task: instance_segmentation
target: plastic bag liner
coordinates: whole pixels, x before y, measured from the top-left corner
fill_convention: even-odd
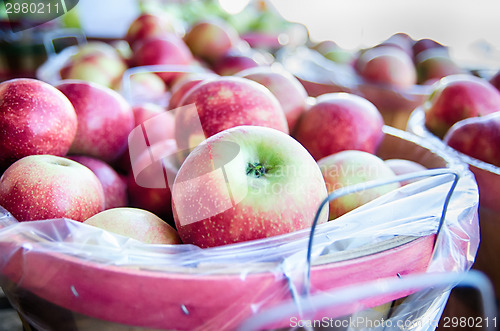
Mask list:
[[[25,321],[38,329],[53,329],[102,330],[130,326],[149,329],[200,330],[232,330],[247,318],[266,308],[297,297],[305,289],[305,272],[310,266],[310,279],[306,282],[311,294],[390,276],[396,280],[414,273],[433,272],[466,271],[471,267],[479,244],[477,212],[479,196],[474,178],[464,165],[438,151],[426,147],[425,142],[397,130],[385,127],[386,137],[380,150],[385,156],[400,149],[416,158],[428,154],[424,161],[441,158],[441,163],[449,166],[452,172],[428,177],[391,192],[333,221],[317,226],[311,251],[311,265],[307,263],[310,229],[265,239],[205,249],[190,245],[149,245],[67,219],[60,219],[29,222],[18,222],[4,210],[0,210],[0,283],[6,295]],[[439,290],[413,296],[408,293],[379,297],[368,304],[373,307],[406,297],[398,309],[393,310],[394,317],[417,316],[419,311],[432,312],[436,317],[442,312],[448,293]],[[460,176],[448,203],[445,221],[440,223],[442,211],[455,178],[454,173]],[[289,327],[285,320],[281,327]]]
[[[497,298],[500,298],[500,256],[498,253],[500,250],[500,241],[497,239],[500,234],[500,206],[499,202],[500,190],[500,167],[479,160],[459,152],[448,146],[441,140],[425,128],[425,114],[423,108],[419,107],[412,112],[408,122],[407,130],[419,136],[436,145],[439,149],[443,150],[468,164],[470,171],[474,174],[480,194],[479,214],[481,233],[481,243],[476,258],[474,267],[484,272],[493,282]]]
[[[496,311],[497,307],[491,282],[484,274],[478,271],[472,271],[464,273],[456,272],[412,274],[395,282],[386,278],[348,286],[335,290],[304,297],[300,307],[293,302],[286,302],[258,313],[246,320],[238,327],[238,331],[245,331],[267,329],[275,322],[287,318],[292,327],[320,327],[332,330],[360,330],[367,329],[390,330],[431,330],[440,324],[444,327],[463,328],[467,327],[472,328],[476,326],[490,330],[496,330]],[[441,288],[446,289],[454,286],[458,287],[463,286],[476,289],[480,297],[483,314],[476,317],[468,317],[464,316],[460,319],[438,321],[429,316],[402,320],[387,317],[381,309],[368,311],[360,311],[346,318],[333,319],[328,311],[337,311],[342,309],[347,305],[353,305],[357,308],[363,309],[363,300],[400,291],[434,289]]]

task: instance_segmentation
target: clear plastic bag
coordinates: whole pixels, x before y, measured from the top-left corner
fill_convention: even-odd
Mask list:
[[[267,308],[294,298],[307,287],[311,294],[334,290],[341,287],[388,277],[396,280],[407,275],[426,272],[468,271],[474,261],[479,242],[477,211],[479,196],[474,177],[463,164],[411,135],[386,127],[386,136],[379,151],[382,158],[401,157],[418,160],[429,168],[449,167],[448,173],[439,175],[440,170],[429,171],[433,175],[389,193],[333,221],[317,226],[310,252],[312,259],[308,266],[309,229],[271,238],[206,249],[190,245],[148,245],[80,223],[65,219],[18,223],[4,210],[0,214],[0,284],[14,306],[28,323],[40,329],[114,330],[124,328],[195,330],[232,330],[249,317]],[[440,313],[446,301],[442,292],[430,291],[424,295],[407,297],[400,306],[405,308],[398,314],[410,314],[423,309]],[[383,296],[370,303],[374,307],[400,299],[409,293],[400,293],[393,296]],[[460,176],[447,207],[446,218],[440,222],[447,196],[454,182],[455,173]],[[306,271],[310,266],[310,279],[306,279]]]

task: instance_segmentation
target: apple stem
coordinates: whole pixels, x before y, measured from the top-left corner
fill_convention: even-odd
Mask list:
[[[251,174],[257,178],[259,178],[265,174],[266,172],[266,170],[262,164],[258,163],[249,163],[247,169],[246,173],[247,175],[251,175]]]

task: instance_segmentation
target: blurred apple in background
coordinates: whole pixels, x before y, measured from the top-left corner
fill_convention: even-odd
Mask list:
[[[194,56],[210,63],[214,63],[231,49],[235,47],[240,40],[238,34],[234,28],[222,20],[213,18],[215,19],[204,20],[194,23],[184,37],[186,43]]]
[[[172,194],[175,223],[182,241],[204,247],[216,246],[279,235],[310,227],[320,204],[326,197],[326,187],[318,166],[312,157],[295,139],[284,133],[275,129],[256,126],[239,126],[221,132],[212,136],[195,148],[182,165],[175,179]],[[319,218],[319,224],[327,220],[326,209]]]
[[[29,221],[59,218],[69,218],[81,222],[103,210],[105,201],[102,185],[96,175],[88,168],[74,161],[61,157],[50,155],[31,155],[23,158],[12,164],[4,173],[0,179],[0,205],[6,209],[19,221]]]
[[[396,47],[384,46],[370,48],[361,53],[356,61],[356,69],[358,73],[366,82],[394,87],[400,89],[408,89],[417,83],[417,77],[415,67],[412,59],[406,52]]]
[[[101,212],[86,220],[84,223],[117,234],[131,238],[147,244],[182,244],[176,230],[157,216],[150,212],[142,209],[132,208],[113,208]]]
[[[213,71],[219,75],[224,76],[230,76],[236,74],[236,73],[246,69],[257,67],[261,65],[266,65],[265,59],[257,53],[248,52],[230,51],[218,58],[214,63],[212,67]]]
[[[442,50],[444,48],[432,48],[420,53],[415,59],[416,63],[415,64],[417,72],[417,82],[420,84],[426,84],[433,83],[446,76],[464,73],[464,70],[449,56],[448,52]]]
[[[338,63],[347,64],[351,63],[355,57],[353,52],[347,50],[342,48],[336,43],[330,40],[325,40],[312,45],[311,49],[315,50],[321,54],[326,58],[330,60]]]
[[[395,177],[394,173],[388,165],[381,159],[373,154],[361,151],[348,150],[333,154],[319,160],[318,163],[326,183],[328,194],[341,188],[373,180],[388,179]],[[372,200],[400,187],[398,183],[394,183],[350,194],[339,198],[330,202],[329,207],[329,219],[332,220]]]
[[[236,76],[252,80],[268,88],[278,100],[284,111],[290,131],[292,132],[298,119],[306,107],[306,100],[308,96],[306,90],[297,78],[281,67],[273,66],[261,66],[242,71],[236,74]]]
[[[63,81],[56,87],[66,95],[73,105],[77,114],[78,126],[76,136],[70,149],[70,153],[92,156],[110,162],[118,158],[126,150],[128,136],[134,125],[134,117],[132,109],[128,103],[120,94],[115,91],[100,85],[88,82],[73,80]]]
[[[425,112],[425,125],[430,132],[442,139],[450,127],[458,121],[471,117],[483,116],[500,110],[500,92],[486,80],[481,78],[466,74],[452,75],[443,78],[439,81],[432,85],[432,92],[422,107]]]
[[[403,51],[411,57],[412,59],[413,55],[413,48],[415,41],[408,34],[404,33],[396,33],[392,35],[387,39],[378,44],[377,47],[384,46],[389,46],[398,48]]]
[[[193,57],[189,49],[182,39],[173,33],[171,33],[155,38],[147,39],[137,43],[134,49],[132,61],[135,66],[162,65],[190,65],[193,61]],[[157,73],[167,84],[171,83],[178,73]]]
[[[110,165],[103,161],[92,157],[77,155],[68,156],[68,158],[81,164],[89,168],[97,177],[102,185],[104,193],[105,201],[104,209],[107,209],[119,207],[124,207],[128,205],[127,196],[127,185],[124,177],[120,176]]]
[[[416,59],[417,57],[420,53],[429,49],[440,49],[441,51],[448,52],[448,47],[447,47],[436,41],[432,39],[427,38],[424,38],[416,40],[412,47],[414,58]]]
[[[110,88],[116,87],[119,83],[123,74],[127,68],[125,61],[119,54],[115,48],[104,42],[94,41],[78,47],[78,52],[69,59],[63,66],[60,71],[61,79],[77,79],[97,83]]]
[[[125,36],[125,40],[129,43],[130,47],[133,49],[137,41],[142,41],[148,39],[162,37],[166,34],[173,33],[175,32],[175,28],[167,18],[165,15],[158,15],[151,13],[142,13],[131,23]]]
[[[491,84],[500,91],[500,70],[494,74],[489,80],[490,84]]]
[[[343,150],[359,150],[374,153],[382,141],[383,135],[382,128],[384,124],[381,114],[373,104],[364,98],[353,94],[345,93],[330,93],[319,96],[314,104],[300,118],[293,136],[312,154],[316,160]]]
[[[75,137],[77,128],[77,118],[74,107],[65,95],[49,84],[39,80],[31,79],[14,79],[0,83],[0,173],[15,161],[25,156],[36,154],[51,154],[59,156],[66,155]]]
[[[454,124],[448,131],[443,140],[449,146],[467,155],[477,159],[494,165],[500,168],[500,107],[497,112],[483,116],[465,119]]]
[[[139,72],[129,76],[127,84],[130,84],[127,86],[123,86],[123,80],[120,80],[119,84],[113,89],[120,91],[120,93],[126,97],[132,105],[142,104],[147,102],[165,105],[168,103],[169,97],[167,85],[165,83],[158,75],[153,72]]]
[[[177,109],[175,116],[175,132],[177,144],[180,151],[186,153],[207,138],[226,129],[241,125],[250,125],[265,126],[289,133],[286,117],[277,99],[267,88],[251,80],[239,77],[223,77],[201,83],[193,88],[185,97],[181,103],[182,109]]]
[[[173,220],[171,202],[171,186],[178,171],[180,166],[177,161],[177,145],[174,139],[169,139],[150,145],[146,150],[140,151],[136,155],[132,151],[132,169],[127,178],[129,206],[145,209],[157,215],[166,221],[173,224]],[[132,140],[129,144],[133,145]]]
[[[394,173],[396,175],[403,175],[426,170],[428,169],[421,164],[414,161],[403,159],[389,159],[384,162],[388,165]],[[416,181],[420,180],[420,178],[412,179],[399,182],[401,186],[403,186]]]

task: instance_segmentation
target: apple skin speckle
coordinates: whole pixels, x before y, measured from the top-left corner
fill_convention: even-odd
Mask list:
[[[49,154],[59,156],[66,155],[75,137],[77,128],[77,118],[74,107],[65,95],[49,84],[35,79],[19,78],[0,83],[0,172],[20,158],[30,155]]]
[[[194,244],[204,248],[264,238],[287,233],[310,227],[314,219],[318,207],[327,195],[326,185],[317,163],[307,151],[297,141],[286,134],[275,129],[257,126],[239,126],[221,132],[209,138],[192,151],[180,168],[172,188],[172,207],[176,226],[183,243]],[[246,172],[248,165],[258,162],[268,171],[257,178],[251,173]],[[228,159],[224,152],[229,143],[237,144],[240,148],[238,153]],[[327,221],[328,216],[326,208],[320,217],[319,223]],[[222,168],[226,173],[222,176]]]

